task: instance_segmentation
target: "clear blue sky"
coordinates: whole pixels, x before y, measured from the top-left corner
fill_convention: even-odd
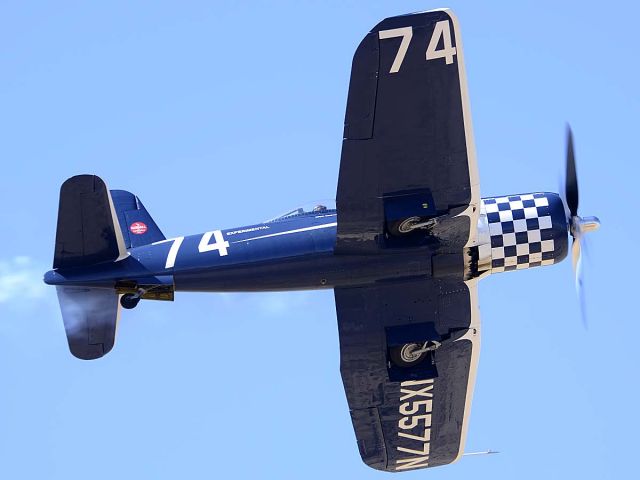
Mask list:
[[[286,3],[132,2],[2,2],[0,17],[0,479],[388,478],[360,462],[339,374],[338,338],[332,292],[261,294],[179,294],[175,303],[146,302],[123,316],[114,352],[100,361],[82,362],[69,355],[54,290],[39,283],[52,261],[59,184],[78,173],[97,173],[111,186],[138,194],[167,236],[242,225],[268,218],[297,204],[335,195],[351,54],[368,29],[387,16],[444,6],[440,3],[399,1],[294,2]],[[466,451],[501,450],[501,455],[466,458],[454,466],[403,474],[403,478],[581,479],[630,478],[637,474],[639,406],[637,314],[638,164],[638,6],[631,2],[451,2],[460,20],[465,50],[483,196],[557,189],[564,153],[564,122],[571,121],[576,136],[582,214],[600,216],[604,227],[592,236],[586,266],[589,330],[582,328],[569,264],[493,276],[480,284],[484,334]]]

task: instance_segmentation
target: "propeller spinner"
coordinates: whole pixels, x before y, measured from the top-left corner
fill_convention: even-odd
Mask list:
[[[573,238],[572,249],[572,260],[575,277],[577,293],[581,304],[583,321],[586,327],[586,318],[584,309],[584,305],[581,260],[583,246],[586,246],[585,233],[596,230],[600,227],[600,221],[596,216],[582,217],[578,216],[579,193],[576,169],[573,135],[570,126],[567,126],[567,141],[566,170],[564,196],[565,205],[567,209],[567,219],[569,232]]]

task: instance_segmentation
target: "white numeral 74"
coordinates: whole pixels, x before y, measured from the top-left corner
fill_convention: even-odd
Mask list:
[[[457,53],[457,48],[452,46],[452,41],[449,20],[444,20],[436,23],[425,54],[426,60],[433,60],[441,58],[445,58],[446,64],[450,64],[454,62],[454,57]],[[399,70],[405,57],[411,40],[413,35],[413,28],[410,26],[392,29],[379,31],[379,39],[385,39],[403,37],[391,67],[389,73],[397,73]],[[443,39],[443,48],[438,50],[437,48],[441,38]]]
[[[206,232],[202,237],[197,250],[201,253],[217,250],[220,256],[224,256],[228,255],[229,242],[224,239],[221,230],[216,230],[214,231]],[[168,252],[165,265],[165,269],[169,269],[174,267],[178,253],[185,237],[176,237],[152,243],[155,245],[169,242],[173,242]],[[213,236],[214,239],[214,243],[210,243]]]

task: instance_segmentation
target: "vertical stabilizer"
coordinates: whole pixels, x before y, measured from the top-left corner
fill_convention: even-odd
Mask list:
[[[124,190],[111,190],[111,195],[122,233],[126,248],[132,248],[160,241],[167,239],[161,231],[140,200],[136,195]]]

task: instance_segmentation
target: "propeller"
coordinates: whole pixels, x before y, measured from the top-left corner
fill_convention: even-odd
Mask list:
[[[573,239],[571,251],[573,268],[575,277],[575,284],[581,308],[581,313],[583,322],[586,328],[586,314],[584,300],[582,258],[582,249],[586,247],[586,239],[584,236],[587,232],[597,230],[600,226],[600,222],[598,218],[594,216],[588,217],[581,217],[578,215],[579,193],[576,168],[574,144],[572,131],[569,125],[567,125],[566,141],[567,145],[566,160],[566,172],[563,199],[567,213],[567,220],[569,232]]]

